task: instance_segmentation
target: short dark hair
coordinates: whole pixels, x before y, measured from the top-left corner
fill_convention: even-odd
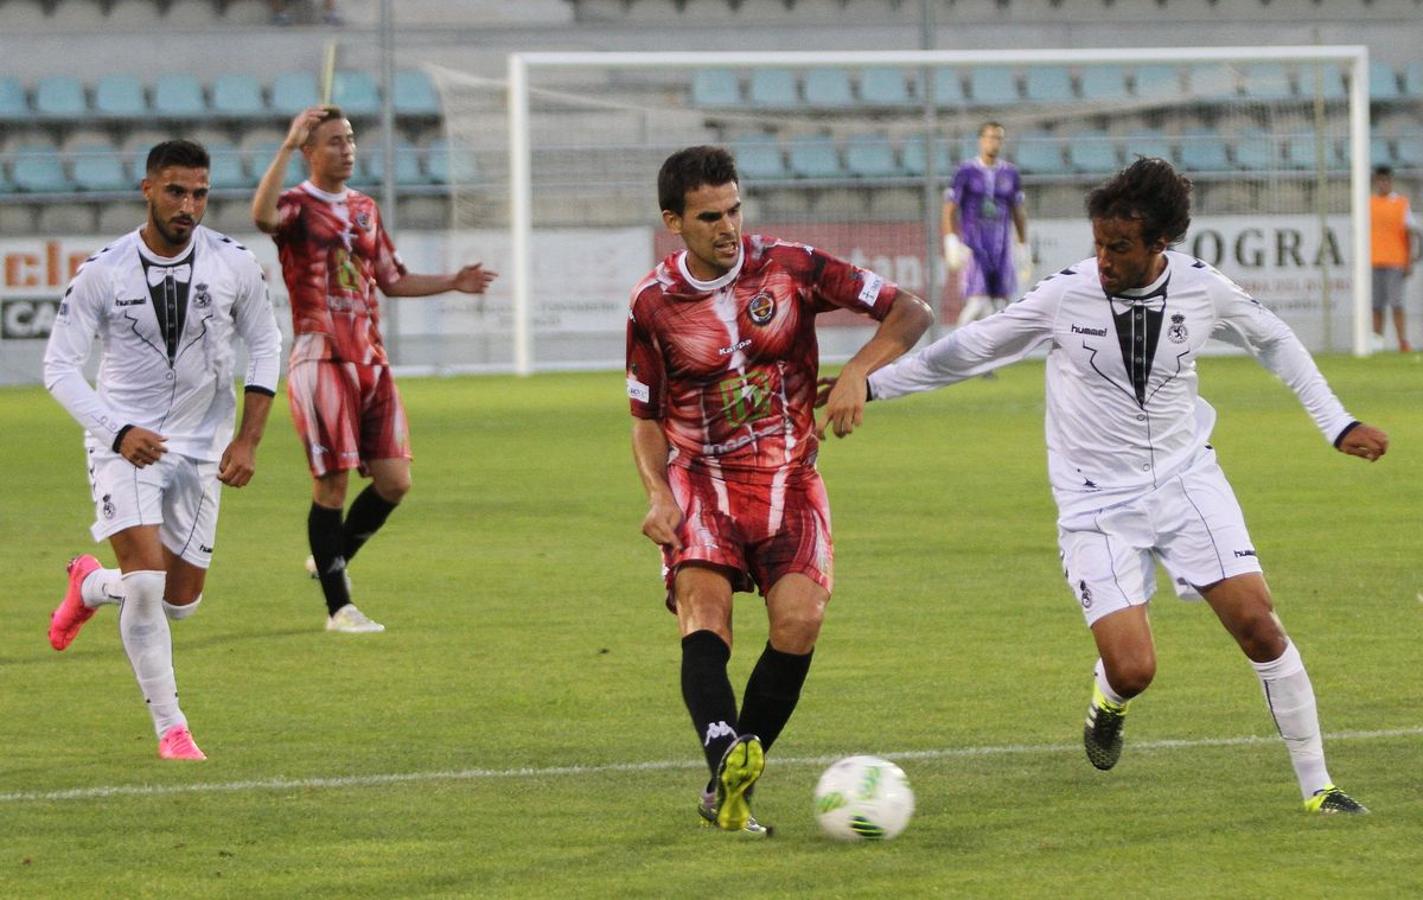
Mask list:
[[[1006,131],[1003,125],[999,122],[990,120],[985,122],[980,125],[977,132],[977,136],[982,137],[986,131],[992,128],[995,128]]]
[[[675,153],[664,161],[658,175],[658,193],[660,208],[680,216],[685,210],[686,193],[704,185],[718,186],[729,183],[740,183],[733,155],[723,148],[703,145],[686,148]]]
[[[316,130],[324,124],[330,121],[337,120],[343,120],[347,118],[343,111],[340,107],[333,104],[327,104],[322,106],[323,114],[313,125],[304,143],[310,143]]]
[[[1376,177],[1392,177],[1393,173],[1393,168],[1386,164],[1380,164],[1375,167],[1372,174]]]
[[[191,140],[179,139],[159,143],[150,150],[146,163],[146,173],[150,175],[170,166],[210,169],[210,156],[202,145]]]
[[[1089,218],[1137,220],[1142,223],[1142,239],[1149,244],[1163,238],[1168,245],[1177,243],[1184,238],[1190,223],[1190,197],[1192,186],[1190,179],[1179,173],[1166,160],[1152,157],[1142,157],[1090,192],[1086,204]]]

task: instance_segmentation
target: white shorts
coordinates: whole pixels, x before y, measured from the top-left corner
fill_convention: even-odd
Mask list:
[[[161,543],[175,555],[196,567],[207,569],[211,562],[219,510],[220,484],[217,479],[218,463],[196,460],[173,452],[165,453],[158,462],[140,469],[110,449],[89,437],[86,441],[88,472],[96,519],[90,528],[94,541],[102,541],[125,529],[141,525],[159,525]]]
[[[1064,573],[1089,627],[1102,617],[1122,609],[1147,603],[1156,589],[1156,560],[1164,565],[1182,599],[1202,599],[1198,589],[1236,575],[1262,571],[1237,500],[1213,453],[1209,448],[1186,470],[1141,498],[1059,522],[1059,537]]]

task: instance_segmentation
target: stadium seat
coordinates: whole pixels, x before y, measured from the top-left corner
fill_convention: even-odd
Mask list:
[[[1347,99],[1348,93],[1342,69],[1333,63],[1320,63],[1302,66],[1298,72],[1298,90],[1302,98],[1312,101],[1317,90],[1322,91],[1322,98],[1327,101],[1337,101]]]
[[[193,119],[205,117],[207,109],[204,99],[202,86],[197,79],[190,75],[181,73],[172,73],[160,76],[155,82],[153,92],[153,109],[155,114],[161,117],[184,119]]]
[[[111,200],[99,205],[97,230],[100,235],[117,235],[133,230],[145,221],[147,209],[144,203],[133,201],[115,201]]]
[[[839,68],[827,69],[816,68],[808,71],[804,81],[804,91],[807,104],[814,107],[829,108],[842,108],[851,106],[855,103],[848,71]]]
[[[319,95],[316,77],[309,71],[284,72],[273,81],[271,93],[271,106],[274,111],[284,116],[293,116],[302,110],[319,103]]]
[[[1370,140],[1370,165],[1392,165],[1394,161],[1394,154],[1391,142],[1385,137],[1381,135],[1373,135]]]
[[[786,165],[781,149],[773,138],[739,140],[733,145],[732,150],[739,173],[753,179],[777,180],[787,177]]]
[[[206,146],[211,158],[211,165],[209,173],[211,188],[216,191],[251,188],[255,186],[258,179],[250,174],[239,148],[229,141],[207,141]],[[264,168],[271,160],[265,160],[262,164]]]
[[[439,97],[430,78],[424,71],[407,69],[397,71],[394,76],[393,91],[396,114],[407,116],[438,116],[440,111]]]
[[[1315,134],[1292,135],[1285,141],[1283,149],[1286,163],[1289,167],[1297,169],[1314,170],[1318,167],[1319,147]],[[1343,167],[1343,161],[1337,141],[1326,138],[1324,145],[1324,165],[1326,169],[1337,170]]]
[[[1230,167],[1226,145],[1219,135],[1213,130],[1201,128],[1189,129],[1182,134],[1179,159],[1183,168],[1189,173],[1212,172],[1227,171]]]
[[[1240,85],[1245,95],[1251,99],[1273,101],[1293,98],[1295,94],[1288,71],[1281,63],[1256,63],[1245,67],[1241,70]]]
[[[1025,93],[1027,101],[1045,104],[1071,103],[1075,98],[1072,87],[1070,74],[1066,68],[1061,66],[1037,66],[1028,69],[1025,81]]]
[[[1369,100],[1376,102],[1391,102],[1400,99],[1399,79],[1398,75],[1390,65],[1383,62],[1375,61],[1370,64],[1369,73]]]
[[[31,114],[29,105],[23,85],[18,79],[10,77],[0,77],[0,120],[6,120],[13,121],[28,118]]]
[[[469,184],[476,183],[482,178],[473,151],[466,147],[453,148],[447,139],[441,138],[434,141],[429,145],[427,158],[428,170],[432,181],[441,184]]]
[[[1081,75],[1081,88],[1082,100],[1090,102],[1113,102],[1127,99],[1128,95],[1125,72],[1121,66],[1113,65],[1098,65],[1084,68]]]
[[[1179,73],[1176,67],[1167,65],[1146,65],[1136,68],[1134,75],[1134,92],[1137,97],[1144,100],[1167,100],[1179,97],[1180,91]]]
[[[791,72],[785,69],[756,69],[751,72],[749,97],[752,105],[761,108],[776,108],[781,109],[793,107],[799,104],[794,76]]]
[[[1415,61],[1408,64],[1403,71],[1402,90],[1405,99],[1416,101],[1423,100],[1423,61]]]
[[[900,170],[895,161],[894,150],[887,137],[872,135],[861,135],[850,139],[847,143],[845,151],[846,170],[853,176],[868,178],[886,178],[900,174]]]
[[[94,102],[95,112],[102,116],[110,118],[140,118],[147,113],[147,105],[142,84],[137,77],[129,75],[111,75],[101,77],[95,87]]]
[[[272,162],[282,142],[278,141],[263,141],[251,147],[247,153],[250,169],[258,181]],[[291,187],[301,183],[307,176],[303,157],[299,154],[293,153],[289,159],[286,173],[283,182],[283,187]]]
[[[963,106],[967,100],[962,79],[958,70],[949,68],[934,69],[933,81],[934,101],[937,106]]]
[[[1281,157],[1281,151],[1273,135],[1261,129],[1252,128],[1241,131],[1234,139],[1234,154],[1236,165],[1243,169],[1254,171],[1267,171],[1280,167],[1284,161]]]
[[[350,117],[372,116],[379,113],[381,104],[379,93],[374,77],[370,73],[362,71],[337,71],[332,86],[332,101],[337,105]]]
[[[1063,148],[1061,140],[1055,136],[1041,132],[1029,132],[1021,135],[1014,141],[1015,149],[1011,159],[1024,174],[1045,174],[1050,175],[1065,174],[1067,170],[1063,158]]]
[[[915,135],[906,139],[901,154],[903,168],[909,176],[923,176],[926,171],[926,163],[925,142],[922,136]],[[953,164],[950,156],[948,144],[941,140],[934,140],[934,171],[936,176],[946,180],[953,173]]]
[[[1115,172],[1119,167],[1116,151],[1116,142],[1104,132],[1084,132],[1068,136],[1066,143],[1068,164],[1072,170],[1080,173],[1101,174]]]
[[[17,190],[30,193],[68,192],[71,187],[56,149],[52,147],[22,146],[14,151],[11,169],[11,180]]]
[[[1396,152],[1396,161],[1400,167],[1409,168],[1423,168],[1423,131],[1415,131],[1410,133],[1398,135],[1395,140]]]
[[[788,156],[790,171],[796,178],[829,179],[842,177],[844,173],[837,149],[832,139],[827,137],[818,137],[796,140],[790,144]]]
[[[397,184],[403,186],[421,185],[429,182],[421,170],[419,149],[407,140],[397,140],[395,147],[395,176]],[[364,167],[371,184],[380,184],[385,176],[385,163],[383,142],[376,140],[372,143],[368,142],[361,154],[365,161]]]
[[[1019,102],[1019,97],[1015,73],[1010,69],[998,66],[974,68],[970,75],[970,91],[974,104],[981,106],[997,106],[1013,104]]]
[[[1174,163],[1176,158],[1168,138],[1163,132],[1149,129],[1140,129],[1127,134],[1121,141],[1125,165],[1133,162],[1139,157],[1151,157],[1164,159]]]
[[[871,68],[863,71],[860,78],[860,97],[863,104],[875,106],[907,106],[913,101],[909,93],[905,74],[902,70],[890,68]]]
[[[266,111],[261,86],[257,79],[251,75],[239,73],[231,73],[216,77],[211,86],[212,103],[211,108],[215,114],[226,117],[242,118],[257,117],[264,115]]]
[[[76,77],[59,75],[40,78],[36,85],[34,96],[36,114],[41,117],[63,119],[72,119],[81,117],[86,113],[87,107],[83,85]]]
[[[741,102],[740,91],[736,73],[727,69],[700,69],[695,72],[692,83],[692,101],[694,105],[709,107],[734,106]]]
[[[83,191],[118,191],[137,187],[120,161],[120,156],[111,144],[85,143],[75,147],[68,152],[71,163],[72,180],[76,189]]]
[[[1236,96],[1238,92],[1235,70],[1229,66],[1221,64],[1203,64],[1190,67],[1189,71],[1190,81],[1189,89],[1192,96],[1203,100],[1222,99]]]

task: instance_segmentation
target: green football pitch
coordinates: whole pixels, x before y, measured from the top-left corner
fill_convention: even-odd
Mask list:
[[[1161,667],[1154,687],[1133,705],[1122,762],[1109,774],[1090,768],[1079,743],[1095,653],[1060,571],[1042,435],[1042,363],[1032,361],[950,389],[868,408],[865,429],[821,449],[835,520],[837,588],[800,708],[771,755],[755,811],[779,833],[766,843],[699,828],[693,806],[705,772],[679,693],[676,624],[663,607],[657,552],[638,532],[645,505],[631,462],[621,373],[403,381],[416,455],[413,494],[351,567],[356,601],[389,630],[373,637],[325,634],[319,589],[303,572],[308,481],[283,403],[277,406],[251,487],[225,493],[215,560],[199,614],[173,627],[182,700],[207,763],[162,763],[117,634],[115,609],[105,607],[62,655],[44,637],[69,556],[91,548],[80,430],[41,389],[0,390],[0,573],[0,698],[0,897],[780,896],[1418,896],[1422,890],[1423,679],[1420,665],[1423,364],[1392,354],[1365,361],[1329,356],[1320,363],[1352,413],[1389,431],[1394,448],[1374,466],[1333,452],[1285,388],[1247,358],[1203,361],[1203,392],[1222,413],[1214,441],[1243,505],[1284,621],[1311,667],[1334,780],[1374,810],[1367,818],[1307,817],[1250,667],[1203,604],[1179,603],[1164,582],[1153,609]],[[811,788],[826,762],[856,752],[900,761],[917,795],[918,813],[901,839],[885,845],[842,845],[822,838],[812,814]],[[761,601],[739,596],[732,681],[742,685],[766,637]]]

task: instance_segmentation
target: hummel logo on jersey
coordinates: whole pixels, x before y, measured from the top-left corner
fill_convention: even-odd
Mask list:
[[[1074,333],[1084,334],[1099,337],[1106,337],[1106,328],[1091,328],[1072,323],[1071,330]]]
[[[115,302],[115,307],[127,307],[143,305],[147,302],[146,298],[142,297],[127,299],[120,299]]]
[[[1252,549],[1248,549],[1246,550],[1237,550],[1233,551],[1236,558],[1257,557],[1258,554]]]
[[[737,736],[735,730],[724,721],[709,723],[704,741],[704,746],[709,746],[712,741],[720,737],[730,737],[734,738]]]
[[[202,552],[210,554],[214,553],[213,547],[199,543],[199,548]]]

